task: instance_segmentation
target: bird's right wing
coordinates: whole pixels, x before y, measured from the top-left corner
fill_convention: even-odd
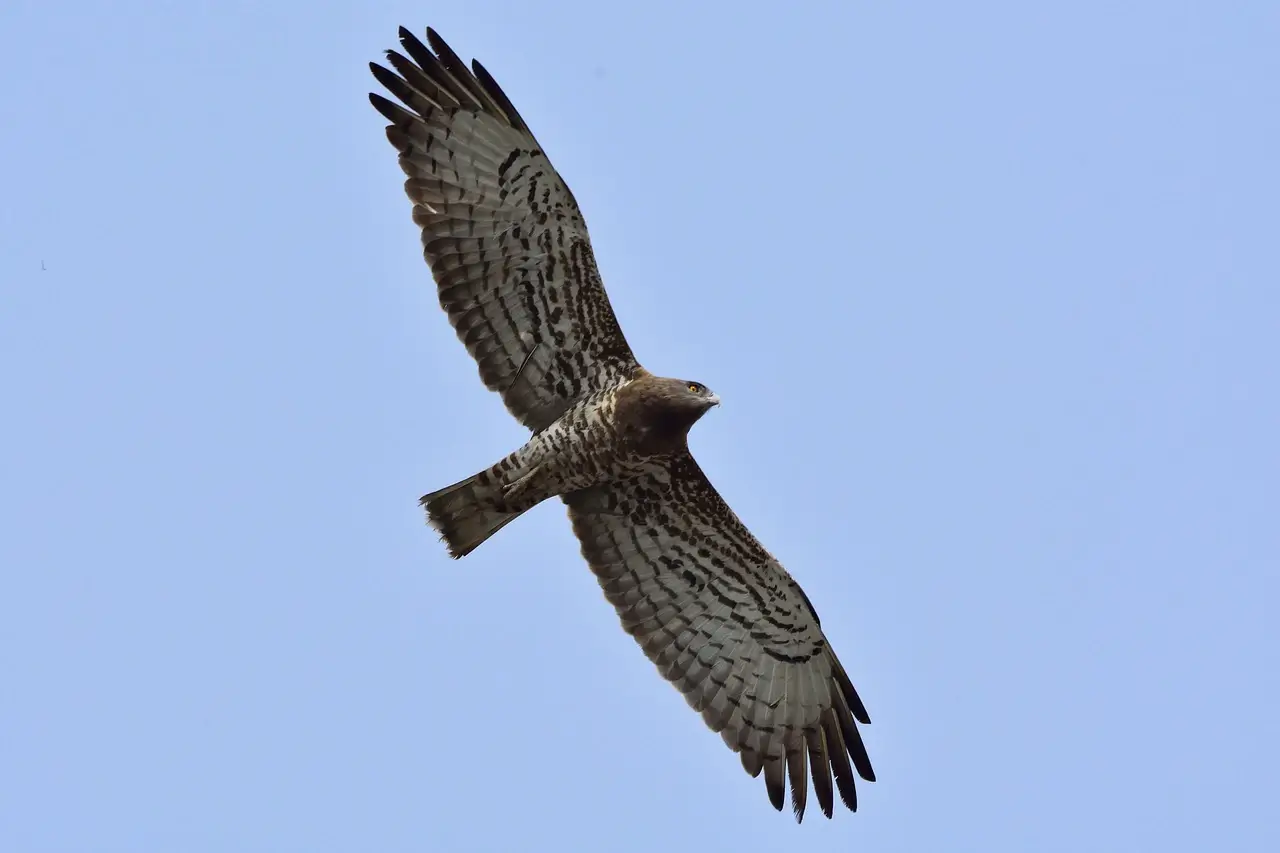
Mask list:
[[[787,778],[797,819],[803,816],[810,772],[820,807],[828,818],[833,810],[832,776],[845,806],[856,810],[855,772],[869,782],[876,778],[856,723],[869,724],[867,712],[825,636],[807,596],[774,557],[765,550],[729,508],[685,448],[671,457],[670,464],[652,472],[568,495],[564,498],[584,555],[621,620],[647,656],[734,752],[752,777],[763,773],[771,804],[781,810]]]
[[[421,228],[424,253],[438,287],[438,298],[457,334],[477,362],[484,385],[501,394],[510,413],[534,431],[553,421],[577,398],[629,376],[637,366],[604,290],[583,218],[572,195],[503,91],[477,61],[470,70],[432,29],[426,32],[431,49],[402,27],[399,40],[408,56],[389,50],[386,55],[395,72],[371,62],[372,73],[404,106],[372,93],[371,103],[391,122],[386,132],[408,177],[404,187],[413,204],[413,219]]]

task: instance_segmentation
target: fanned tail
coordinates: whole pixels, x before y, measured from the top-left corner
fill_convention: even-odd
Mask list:
[[[420,501],[427,514],[427,521],[441,536],[453,558],[457,559],[467,555],[502,528],[524,512],[525,508],[511,512],[503,506],[500,488],[488,483],[482,473],[423,496]]]

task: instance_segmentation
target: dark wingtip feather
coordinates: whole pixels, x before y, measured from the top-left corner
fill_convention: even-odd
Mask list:
[[[798,823],[802,822],[807,802],[808,785],[807,754],[805,750],[794,744],[787,756],[787,763],[788,779],[791,792],[793,813]]]
[[[859,775],[867,781],[874,782],[876,778],[864,743],[853,719],[850,715],[847,707],[841,704],[836,709],[845,745]]]
[[[406,52],[420,67],[427,71],[437,64],[437,60],[425,44],[405,27],[401,26],[398,32],[399,41]]]
[[[782,757],[769,757],[764,763],[764,778],[769,799],[775,810],[782,811],[785,800],[784,764]]]
[[[442,56],[446,54],[451,54],[456,56],[445,40],[439,34],[433,27],[427,26],[426,33],[428,43],[437,54]]]
[[[427,28],[427,40],[430,48],[402,26],[399,32],[401,45],[425,75],[458,104],[474,108],[485,109],[485,105],[478,82],[472,78],[465,65],[432,28]]]
[[[398,29],[398,38],[409,59],[390,50],[386,51],[389,61],[411,86],[418,84],[413,75],[422,74],[448,98],[452,98],[458,104],[497,115],[517,130],[532,134],[527,124],[491,74],[477,61],[473,60],[469,67],[433,28],[426,28],[426,44],[409,30],[401,25]],[[379,81],[396,93],[395,84],[389,84],[382,76]],[[405,67],[416,63],[416,69]]]
[[[815,794],[822,812],[828,819],[832,818],[834,801],[830,759],[823,729],[819,727],[805,731],[806,744],[809,752],[809,759]]]
[[[830,709],[824,717],[822,723],[832,769],[841,800],[850,811],[856,812],[857,808],[856,782],[835,709]]]
[[[411,31],[403,26],[399,26],[397,34],[398,38],[403,45],[411,44],[424,49],[426,47],[418,37]],[[427,32],[431,32],[430,27]]]
[[[405,103],[409,103],[413,96],[411,91],[403,80],[393,72],[385,67],[376,63],[370,62],[370,70],[374,77],[390,92]],[[395,56],[394,52],[388,51],[388,56]]]
[[[848,810],[855,813],[857,812],[858,804],[856,785],[853,780],[851,771],[848,775],[836,777],[837,787],[842,802]]]
[[[853,690],[851,685],[849,698],[851,711],[856,719],[861,723],[865,725],[870,725],[871,721],[870,716],[857,693]]]
[[[403,124],[406,118],[412,118],[401,106],[377,93],[369,93],[369,99],[374,108],[389,121],[396,125]]]
[[[841,693],[844,697],[854,717],[864,725],[869,725],[871,721],[869,715],[847,673],[833,653],[830,657],[834,677]]]
[[[444,39],[432,27],[426,29],[427,42],[445,67],[465,65]]]
[[[506,114],[513,127],[531,133],[526,123],[504,91],[493,77],[478,60],[472,60],[472,70],[481,86],[486,92]]]

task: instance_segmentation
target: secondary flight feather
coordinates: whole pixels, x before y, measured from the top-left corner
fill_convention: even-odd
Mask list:
[[[398,152],[413,215],[444,312],[478,366],[481,380],[533,434],[528,442],[486,470],[420,499],[428,518],[456,559],[467,555],[515,518],[550,497],[564,500],[583,555],[628,634],[755,777],[763,775],[769,800],[780,811],[788,788],[797,820],[805,813],[810,778],[822,813],[831,818],[835,796],[856,811],[855,776],[875,780],[858,724],[870,719],[801,587],[736,517],[699,468],[686,445],[689,429],[720,399],[698,381],[653,376],[637,362],[608,300],[578,203],[507,96],[478,61],[468,67],[431,28],[425,44],[402,27],[399,51],[387,51],[389,68],[371,62],[372,73],[396,101],[371,93],[371,104],[389,121],[386,136]]]

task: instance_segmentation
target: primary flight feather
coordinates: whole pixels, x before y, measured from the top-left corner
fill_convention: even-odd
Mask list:
[[[390,123],[386,135],[397,151],[442,308],[478,366],[482,381],[533,434],[526,444],[486,470],[420,500],[454,558],[465,556],[526,510],[554,496],[564,500],[584,556],[621,621],[649,658],[756,777],[763,774],[770,802],[780,811],[788,784],[796,819],[804,817],[810,777],[822,812],[830,818],[836,792],[849,809],[856,810],[855,774],[871,782],[875,778],[857,723],[869,724],[866,710],[821,629],[817,614],[798,584],[749,532],[699,469],[686,444],[690,428],[719,398],[698,382],[654,376],[637,363],[608,300],[577,202],[506,95],[478,61],[468,67],[431,28],[425,44],[402,27],[399,38],[404,52],[387,51],[390,69],[371,62],[372,74],[400,103],[371,93],[372,104]]]

